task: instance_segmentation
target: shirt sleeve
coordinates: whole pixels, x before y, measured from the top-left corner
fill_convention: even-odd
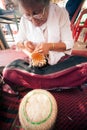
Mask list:
[[[62,8],[61,14],[60,17],[60,22],[59,20],[60,26],[60,33],[61,41],[65,43],[66,45],[66,50],[71,49],[73,48],[74,42],[71,29],[70,24],[69,16],[68,13],[65,8]]]
[[[25,29],[25,19],[24,21],[23,16],[20,21],[19,29],[18,33],[16,37],[16,43],[20,42],[21,41],[22,42],[26,40]]]

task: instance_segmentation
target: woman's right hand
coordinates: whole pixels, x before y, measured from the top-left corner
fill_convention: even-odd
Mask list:
[[[34,51],[35,47],[35,45],[30,41],[24,41],[24,45],[25,49],[26,49],[31,53]]]

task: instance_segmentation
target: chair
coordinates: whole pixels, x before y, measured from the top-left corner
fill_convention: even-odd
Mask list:
[[[6,49],[5,48],[1,40],[0,41],[0,49],[2,50]]]
[[[71,20],[71,29],[73,29],[74,25],[75,22],[79,14],[83,4],[83,2],[81,2],[74,14]]]
[[[0,26],[0,41],[1,41],[0,45],[1,49],[5,49],[9,48],[9,47],[6,41],[1,28]]]
[[[16,26],[18,32],[19,27],[18,26],[18,22],[16,18],[15,19],[14,14],[9,14],[11,15],[7,14],[5,15],[0,15],[0,23],[3,24],[7,25],[9,30],[9,32],[11,35],[14,42],[13,30],[12,32],[11,24],[17,25]]]
[[[87,14],[87,9],[84,9],[83,11],[82,9],[77,19],[77,21],[76,21],[71,29],[72,29],[72,31],[75,42],[78,41],[79,36],[83,28],[87,28],[87,19],[86,17],[85,21],[82,21],[83,16],[86,14]],[[86,41],[86,36],[84,36],[84,41]]]
[[[12,39],[14,42],[15,40],[14,41],[13,31],[11,27],[11,23],[12,24],[16,25],[16,33],[19,29],[20,15],[18,12],[18,10],[14,8],[14,4],[12,2],[8,1],[8,3],[6,5],[6,10],[2,10],[4,9],[0,10],[2,11],[2,14],[0,16],[0,23],[3,24],[7,25],[7,26],[9,33],[10,35],[11,33]]]

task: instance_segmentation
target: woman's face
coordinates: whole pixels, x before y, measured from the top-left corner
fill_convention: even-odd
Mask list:
[[[27,7],[23,7],[23,9],[24,17],[30,21],[36,26],[40,26],[46,22],[48,17],[48,13],[49,7],[48,6],[36,5],[37,6]]]

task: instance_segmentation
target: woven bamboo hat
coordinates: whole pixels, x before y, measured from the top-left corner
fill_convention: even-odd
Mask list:
[[[58,108],[57,109],[57,104],[55,99],[51,93],[45,90],[40,89],[36,89],[29,92],[29,93],[25,95],[21,102],[19,106],[19,120],[21,124],[22,128],[24,128],[24,130],[52,130],[53,127],[56,120]]]

